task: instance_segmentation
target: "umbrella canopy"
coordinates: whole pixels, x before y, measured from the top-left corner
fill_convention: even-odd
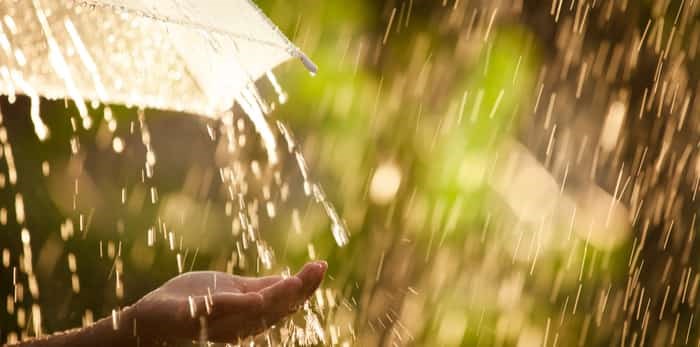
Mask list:
[[[236,99],[254,121],[264,140],[270,137],[267,126],[261,118],[264,106],[252,85],[255,80],[267,74],[274,86],[279,89],[270,70],[290,58],[299,58],[313,74],[316,68],[250,0],[243,0],[10,0],[0,2],[0,93],[14,99],[14,94],[26,94],[32,98],[32,116],[38,136],[43,139],[49,135],[39,116],[38,97],[73,99],[76,104],[85,128],[91,127],[91,120],[87,104],[100,102],[188,112],[213,117],[230,108]]]

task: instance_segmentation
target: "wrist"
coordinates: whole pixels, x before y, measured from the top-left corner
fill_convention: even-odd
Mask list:
[[[116,347],[147,346],[143,344],[139,344],[134,334],[134,314],[132,308],[127,307],[121,310],[115,311],[109,316],[102,319],[88,326],[74,329],[20,342],[16,347],[91,347],[95,346]]]

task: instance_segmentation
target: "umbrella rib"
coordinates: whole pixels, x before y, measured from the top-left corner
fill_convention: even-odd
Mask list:
[[[258,14],[268,25],[280,37],[285,41],[288,46],[288,50],[292,56],[299,58],[308,70],[315,74],[318,69],[316,65],[292,42],[284,35],[281,31],[264,13],[252,0],[246,0],[251,7],[256,10]]]

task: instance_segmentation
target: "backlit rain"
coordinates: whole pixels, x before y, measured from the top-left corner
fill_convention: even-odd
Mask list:
[[[322,0],[166,0],[0,0],[0,342],[11,343],[83,326],[109,316],[117,327],[121,310],[178,274],[203,269],[244,276],[291,275],[309,260],[327,260],[329,269],[322,284],[294,315],[253,337],[231,342],[229,346],[700,346],[698,231],[700,153],[700,2],[695,0],[366,0],[344,1]],[[200,339],[182,345],[209,345],[204,327]]]

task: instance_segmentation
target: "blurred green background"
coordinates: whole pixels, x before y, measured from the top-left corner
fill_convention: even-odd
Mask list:
[[[276,105],[272,116],[294,132],[312,174],[345,221],[350,234],[349,244],[340,248],[334,240],[329,219],[311,197],[306,197],[293,157],[285,152],[281,172],[291,197],[276,207],[276,218],[260,218],[260,233],[275,255],[275,266],[266,271],[252,254],[245,265],[237,255],[237,230],[218,171],[225,159],[215,120],[167,112],[110,106],[117,128],[110,130],[103,105],[92,109],[97,124],[89,131],[73,132],[71,122],[78,114],[71,102],[42,100],[42,117],[53,133],[47,143],[36,140],[29,117],[29,100],[22,96],[13,104],[0,98],[3,121],[20,177],[17,186],[0,188],[0,204],[9,218],[0,229],[3,264],[0,280],[2,338],[29,332],[33,304],[40,304],[43,329],[50,332],[77,326],[90,317],[105,317],[114,307],[128,305],[178,273],[178,256],[183,271],[209,269],[251,275],[297,269],[312,257],[330,262],[323,305],[316,304],[330,344],[448,346],[541,346],[684,345],[697,343],[694,321],[697,284],[695,230],[699,123],[693,89],[698,81],[693,45],[698,46],[696,6],[677,1],[602,2],[580,1],[428,1],[412,0],[300,1],[267,0],[256,3],[321,68],[314,78],[297,62],[288,62],[274,71],[289,97],[282,106],[266,80],[258,84],[265,97]],[[34,300],[29,294],[32,278],[18,278],[24,299],[16,304],[15,267],[21,267],[21,227],[14,219],[17,192],[23,197],[40,296]],[[251,125],[241,118],[252,145],[234,159],[250,167],[263,153]],[[603,134],[616,101],[626,110],[610,151]],[[143,128],[147,128],[157,160],[154,178],[144,179]],[[159,235],[173,234],[174,251],[165,239],[148,246],[148,229]],[[680,126],[682,96],[690,94],[685,128]],[[115,154],[113,137],[124,139],[124,152]],[[653,90],[666,81],[668,95]],[[670,69],[657,68],[661,56]],[[641,107],[648,116],[636,117]],[[576,32],[586,23],[585,35]]]

